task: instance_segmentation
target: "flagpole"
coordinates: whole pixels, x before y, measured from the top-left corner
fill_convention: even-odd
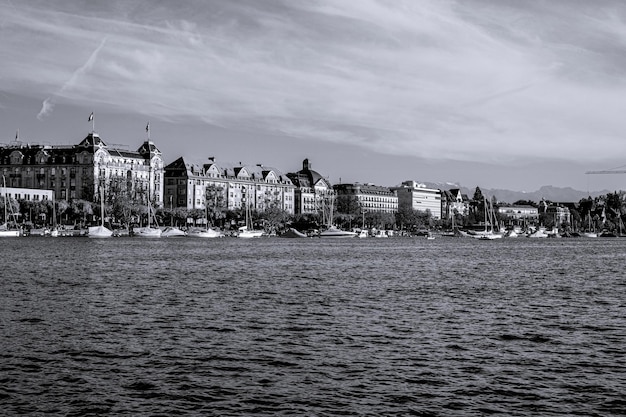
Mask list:
[[[150,141],[150,122],[148,121],[146,126],[147,140]]]
[[[95,121],[94,112],[92,111],[88,119],[92,124],[92,137],[95,132]]]

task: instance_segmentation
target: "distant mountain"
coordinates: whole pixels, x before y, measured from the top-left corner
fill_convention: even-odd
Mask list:
[[[498,201],[506,203],[513,203],[520,200],[528,200],[538,202],[543,199],[555,202],[578,202],[582,199],[590,197],[595,197],[614,192],[606,190],[591,192],[576,190],[570,187],[565,188],[550,186],[542,186],[539,190],[531,192],[524,192],[501,189],[492,189],[484,188],[479,186],[483,194],[489,197],[496,196]],[[470,199],[473,197],[476,187],[470,188],[464,187],[454,183],[444,183],[424,182],[425,187],[446,190],[456,188],[460,188]]]

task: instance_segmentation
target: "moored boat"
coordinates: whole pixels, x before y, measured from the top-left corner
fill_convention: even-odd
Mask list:
[[[104,226],[104,189],[105,188],[101,187],[100,206],[101,204],[101,224],[98,226],[93,226],[88,228],[88,232],[87,236],[90,238],[109,238],[113,235],[113,231]]]
[[[249,200],[245,198],[246,192],[246,188],[243,188],[242,191],[243,198],[245,202],[245,226],[239,227],[237,235],[238,238],[258,238],[262,236],[264,231],[260,230],[253,229],[252,219]]]
[[[494,230],[495,216],[492,205],[490,205],[489,201],[484,196],[485,214],[485,222],[484,231],[478,232],[471,236],[480,240],[492,240],[501,239],[504,235]]]
[[[19,237],[21,233],[19,229],[9,227],[8,222],[8,209],[7,211],[8,197],[6,191],[6,185],[5,178],[3,175],[3,189],[4,193],[3,197],[4,203],[4,215],[5,223],[0,226],[0,237]]]
[[[187,237],[198,238],[214,238],[225,237],[221,232],[216,230],[209,227],[205,229],[200,228],[196,228],[190,229],[187,233]]]
[[[102,225],[98,225],[100,226],[93,226],[88,228],[88,231],[87,236],[90,238],[110,238],[113,234],[113,232],[109,229]]]
[[[187,236],[187,233],[180,229],[176,227],[166,227],[162,232],[161,236],[164,238],[169,237],[183,237]]]
[[[320,232],[319,237],[322,238],[352,238],[357,236],[356,232],[347,231],[339,229],[334,226],[330,226],[329,228],[325,230]]]
[[[527,237],[532,238],[548,238],[549,236],[543,227],[538,227],[534,232],[530,233]]]
[[[279,235],[279,237],[286,238],[307,238],[308,236],[294,228],[289,228],[289,229]]]
[[[263,231],[261,230],[249,229],[245,226],[239,228],[237,236],[239,238],[258,238],[262,236],[263,235]]]
[[[19,237],[20,235],[20,230],[10,229],[4,224],[5,225],[0,225],[0,237]]]
[[[147,226],[149,227],[142,227],[134,228],[133,231],[133,235],[137,237],[148,238],[161,238],[162,236],[162,230],[158,228],[151,227]]]

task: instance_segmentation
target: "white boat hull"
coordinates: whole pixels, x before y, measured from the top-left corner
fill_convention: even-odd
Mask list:
[[[482,232],[471,236],[473,237],[480,240],[492,240],[499,239],[503,238],[503,235],[498,233],[488,232]]]
[[[20,235],[20,231],[18,230],[0,230],[0,238],[3,237],[19,237]]]
[[[88,232],[87,236],[90,238],[109,238],[112,236],[113,232],[107,228],[103,226],[94,226],[88,228]]]
[[[263,235],[263,231],[261,230],[240,230],[238,234],[238,238],[259,238]]]
[[[341,230],[334,227],[333,227],[319,233],[320,238],[353,238],[357,236],[357,233],[348,231]]]
[[[223,234],[213,229],[201,229],[199,230],[192,230],[187,233],[187,236],[193,238],[216,238],[223,237]]]
[[[138,228],[135,228],[133,232],[134,232],[134,236],[138,237],[147,238],[160,238],[162,237],[162,233],[161,229],[146,227],[142,227]]]
[[[179,237],[183,237],[187,236],[187,233],[175,227],[167,227],[167,228],[163,230],[161,236],[164,238]]]

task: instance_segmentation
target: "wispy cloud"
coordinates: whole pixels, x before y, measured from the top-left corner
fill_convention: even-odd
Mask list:
[[[40,120],[52,113],[54,106],[54,97],[61,96],[71,91],[72,88],[79,82],[79,78],[92,68],[97,58],[99,53],[105,45],[107,39],[106,36],[92,53],[84,64],[73,72],[71,76],[59,89],[53,96],[47,98],[43,101],[41,109],[36,118]]]
[[[401,1],[365,0],[354,2],[324,0],[316,2],[248,1],[235,2],[188,0],[181,3],[127,2],[86,3],[79,9],[74,2],[30,3],[9,8],[0,22],[0,52],[9,64],[0,68],[0,75],[14,88],[45,97],[38,119],[51,113],[55,100],[91,103],[96,102],[122,110],[170,119],[189,116],[215,125],[289,134],[295,137],[351,144],[382,153],[496,162],[547,155],[564,159],[595,158],[626,151],[622,138],[626,121],[620,114],[626,95],[626,78],[623,73],[626,42],[626,7],[620,2],[605,1],[591,5],[567,2],[439,1]],[[587,147],[593,141],[594,153]]]

